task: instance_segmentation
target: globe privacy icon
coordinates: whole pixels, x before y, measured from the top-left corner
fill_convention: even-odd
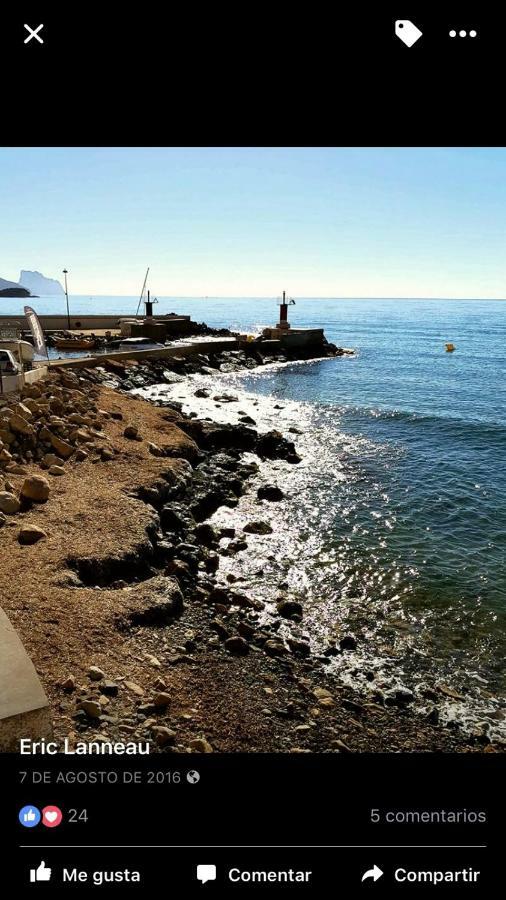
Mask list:
[[[395,20],[395,35],[409,47],[413,46],[419,39],[422,35],[422,31],[409,20]]]

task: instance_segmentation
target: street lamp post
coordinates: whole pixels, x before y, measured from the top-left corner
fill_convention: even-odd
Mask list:
[[[70,318],[69,305],[68,291],[67,284],[67,278],[68,270],[64,269],[63,273],[65,277],[65,290],[67,310],[68,330],[70,330],[71,326]]]

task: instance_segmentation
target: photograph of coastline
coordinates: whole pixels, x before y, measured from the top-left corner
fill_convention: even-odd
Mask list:
[[[503,752],[505,736],[506,513],[506,397],[505,304],[506,150],[502,148],[57,148],[0,148],[0,192],[3,220],[0,248],[0,750],[42,753],[47,745],[71,753],[198,753]]]

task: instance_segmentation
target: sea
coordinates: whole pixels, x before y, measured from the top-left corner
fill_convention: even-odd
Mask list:
[[[253,416],[260,431],[274,427],[293,438],[303,462],[298,466],[277,462],[263,463],[258,478],[279,483],[287,495],[284,503],[259,503],[252,489],[236,510],[220,509],[215,520],[228,524],[250,515],[269,521],[275,531],[269,536],[248,536],[250,550],[222,563],[268,601],[275,602],[281,588],[304,601],[303,625],[316,651],[322,653],[349,633],[357,639],[357,651],[328,656],[329,664],[345,681],[362,690],[393,698],[399,689],[413,691],[414,702],[429,713],[435,701],[445,722],[492,736],[505,734],[506,566],[506,300],[300,298],[288,311],[294,327],[323,327],[329,341],[355,350],[354,355],[292,364],[275,364],[239,374],[194,377],[193,382],[151,389],[144,394],[183,401],[185,409],[223,421],[236,421],[243,412]],[[155,311],[189,313],[194,320],[251,333],[277,321],[276,298],[161,298]],[[72,312],[136,313],[136,297],[71,297]],[[33,303],[39,312],[64,312],[62,299],[41,298]],[[22,312],[22,300],[5,300],[1,309],[7,313]],[[197,383],[213,387],[210,400],[194,398]],[[213,401],[222,391],[234,394],[237,402]],[[448,341],[455,345],[454,353],[445,351]]]

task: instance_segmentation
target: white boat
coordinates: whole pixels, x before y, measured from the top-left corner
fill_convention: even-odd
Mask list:
[[[123,339],[119,343],[119,351],[138,350],[164,349],[164,345],[154,341],[148,337],[132,337]]]

